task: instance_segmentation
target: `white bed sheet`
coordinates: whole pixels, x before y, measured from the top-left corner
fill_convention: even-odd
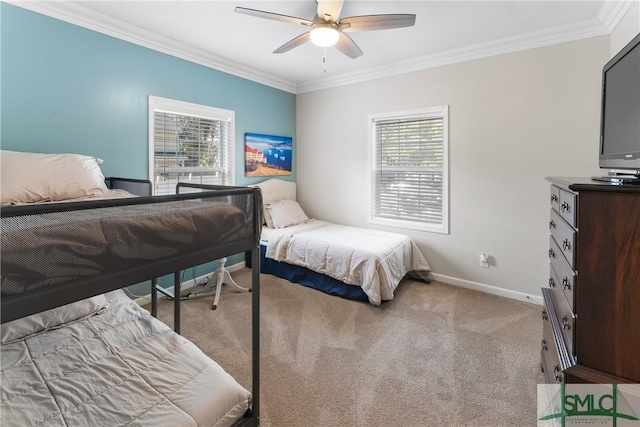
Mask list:
[[[279,261],[301,266],[349,284],[360,286],[368,297],[371,304],[378,305],[384,300],[391,300],[398,285],[408,272],[426,280],[431,268],[413,241],[407,236],[400,234],[340,225],[318,220],[313,220],[296,226],[279,229],[263,228],[261,240],[267,242],[266,257]]]
[[[215,362],[209,358],[192,343],[153,317],[118,290],[107,294],[107,307],[91,316],[13,341],[4,343],[1,348],[1,412],[0,425],[5,426],[124,426],[229,426],[242,416],[250,405],[251,395]]]

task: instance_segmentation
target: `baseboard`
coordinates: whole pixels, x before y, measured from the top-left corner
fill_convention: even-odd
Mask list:
[[[532,303],[539,305],[543,305],[543,300],[541,296],[532,295],[520,292],[497,287],[490,285],[457,278],[435,273],[430,273],[434,278],[439,281],[456,286],[479,291],[512,299]]]
[[[448,284],[487,293],[512,299],[536,304],[542,306],[543,302],[542,296],[536,296],[520,292],[497,287],[477,282],[457,278],[432,272],[431,276],[437,280]],[[212,273],[210,272],[196,278],[181,283],[181,289],[185,290],[193,287]],[[246,267],[245,262],[244,261],[225,267],[230,273]],[[147,294],[133,300],[140,305],[144,305],[149,303],[151,295]],[[173,286],[169,286],[168,290],[173,292]]]
[[[186,290],[195,287],[197,283],[200,283],[213,273],[209,272],[202,275],[195,278],[196,279],[191,279],[181,283],[181,289]],[[151,299],[151,293],[146,295],[140,296],[133,301],[139,305],[145,305],[149,303]],[[225,266],[225,269],[230,272],[233,272],[245,268],[245,261],[243,261],[230,266]],[[174,286],[171,286],[165,289],[169,290],[168,291],[173,293]],[[158,297],[166,297],[160,293]]]

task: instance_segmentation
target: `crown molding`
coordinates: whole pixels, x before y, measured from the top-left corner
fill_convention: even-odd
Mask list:
[[[597,18],[608,28],[609,34],[613,31],[632,5],[636,0],[627,1],[611,0],[606,0],[598,14]]]
[[[296,86],[291,82],[232,61],[211,54],[202,50],[176,41],[109,17],[68,1],[43,1],[21,0],[9,0],[7,3],[110,36],[207,67],[262,84],[291,93],[296,93]]]
[[[608,34],[614,29],[635,1],[606,0],[596,18],[591,19],[547,30],[533,32],[486,43],[477,44],[369,69],[358,72],[344,74],[331,78],[324,78],[297,84],[261,71],[223,58],[109,17],[68,1],[7,0],[7,3],[151,49],[233,75],[291,93],[296,94],[342,86],[427,69],[561,43]]]
[[[537,31],[490,42],[477,44],[395,63],[363,71],[341,75],[334,78],[311,81],[297,86],[297,92],[302,93],[362,82],[375,79],[454,64],[479,59],[572,41],[608,34],[608,27],[599,19],[594,18],[542,31]]]

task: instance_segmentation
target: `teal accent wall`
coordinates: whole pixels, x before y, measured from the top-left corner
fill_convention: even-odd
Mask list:
[[[235,157],[236,185],[245,187],[262,179],[244,177],[244,136],[246,132],[294,137],[293,174],[282,179],[295,180],[296,95],[165,54],[5,3],[0,3],[0,147],[8,150],[49,153],[76,153],[96,156],[103,159],[102,169],[105,176],[113,176],[148,179],[148,96],[153,95],[235,111],[236,146]],[[199,267],[185,274],[185,279],[204,274],[208,267]],[[236,255],[226,262],[231,265],[243,261],[243,255]],[[139,293],[148,294],[148,288],[135,287]],[[173,280],[165,281],[168,286]]]
[[[71,152],[97,156],[104,160],[102,168],[105,175],[147,179],[148,173],[148,96],[152,95],[236,111],[236,149],[235,153],[236,185],[248,185],[260,179],[244,177],[244,133],[251,132],[294,137],[294,153],[295,157],[296,107],[295,95],[165,54],[5,3],[0,3],[1,43],[1,147],[8,150],[53,153]],[[295,180],[296,169],[294,156],[293,174],[283,179]]]

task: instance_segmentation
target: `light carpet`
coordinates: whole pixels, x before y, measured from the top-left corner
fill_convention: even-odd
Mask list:
[[[394,300],[379,307],[334,297],[269,275],[261,275],[261,425],[274,427],[309,426],[329,427],[336,426],[536,426],[536,384],[543,381],[539,363],[542,323],[538,306],[437,282],[427,284],[406,280],[401,283]],[[251,391],[250,312],[251,294],[229,292],[225,288],[217,310],[211,311],[212,297],[182,302],[182,333]],[[159,301],[159,318],[172,326],[172,302]],[[251,270],[244,269],[232,274],[240,286],[251,286]]]

